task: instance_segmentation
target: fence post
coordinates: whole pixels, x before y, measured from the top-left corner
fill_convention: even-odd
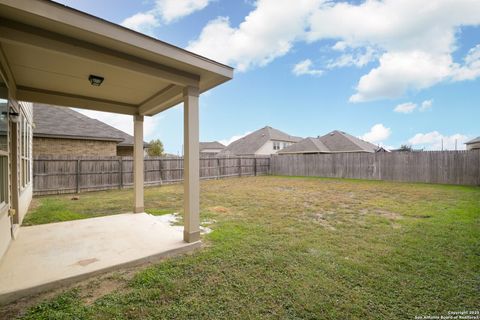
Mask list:
[[[257,160],[255,156],[254,156],[253,160],[254,158],[254,176],[257,176]]]
[[[377,153],[378,155],[378,172],[379,180],[382,180],[382,163],[381,158],[383,155],[383,153]]]
[[[80,172],[81,160],[79,159],[77,160],[76,171],[76,193],[80,193]]]
[[[161,158],[159,158],[159,169],[160,181],[160,185],[164,184],[163,183],[163,174],[162,176],[163,164],[162,166],[163,159]]]
[[[242,170],[241,161],[241,157],[238,157],[238,163],[239,177],[243,176],[242,175],[242,171],[241,168]]]
[[[123,159],[124,158],[120,157],[119,162],[119,189],[123,189]]]

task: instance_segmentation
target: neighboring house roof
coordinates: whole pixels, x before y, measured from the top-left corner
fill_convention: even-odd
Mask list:
[[[199,145],[200,151],[207,149],[224,149],[225,147],[226,146],[217,141],[212,141],[214,142],[200,142]]]
[[[133,146],[134,141],[133,136],[126,133],[100,121],[89,117],[70,108],[43,104],[33,104],[33,110],[34,126],[33,133],[34,137],[45,137],[58,138],[112,141],[118,142],[118,146]]]
[[[342,131],[335,130],[323,136],[316,138],[307,138],[284,149],[279,151],[278,153],[332,153],[355,152],[365,152],[372,153],[377,152],[380,148],[371,143],[355,137]]]
[[[302,138],[289,135],[277,129],[267,126],[249,134],[244,137],[237,140],[228,145],[225,149],[220,152],[220,154],[249,155],[255,154],[267,141],[273,140],[277,141],[294,142],[299,142]]]
[[[330,153],[330,150],[317,138],[308,137],[304,139],[287,147],[277,153],[285,153],[283,152],[290,153]]]
[[[467,145],[476,143],[480,143],[480,136],[476,138],[469,141],[465,143]]]

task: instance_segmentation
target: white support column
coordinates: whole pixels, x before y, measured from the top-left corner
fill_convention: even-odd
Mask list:
[[[134,118],[134,141],[133,164],[134,192],[134,204],[133,213],[139,213],[144,212],[144,160],[143,137],[143,126],[144,118],[143,116],[135,115]]]
[[[184,241],[191,243],[200,240],[200,227],[199,205],[200,200],[199,196],[200,192],[199,177],[199,105],[199,92],[198,88],[192,87],[185,87],[183,94],[184,100]]]

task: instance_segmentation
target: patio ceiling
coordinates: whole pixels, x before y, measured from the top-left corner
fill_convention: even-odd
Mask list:
[[[13,0],[0,0],[0,70],[14,97],[18,100],[75,107],[133,115],[154,115],[183,101],[183,91],[185,87],[197,87],[201,93],[229,80],[233,77],[233,69],[229,67],[155,39],[81,12],[50,1],[40,0],[23,1]],[[105,79],[101,86],[92,86],[88,79],[89,75],[97,75]]]

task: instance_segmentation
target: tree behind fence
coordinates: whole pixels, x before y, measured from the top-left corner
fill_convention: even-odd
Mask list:
[[[480,185],[480,149],[471,151],[450,151],[377,153],[373,154],[367,153],[310,154],[280,155],[272,156],[271,167],[271,174],[278,175],[330,177],[335,178],[345,178],[398,181],[465,185]]]
[[[100,190],[104,190],[129,187],[133,186],[133,157],[56,157],[45,157],[34,158],[33,169],[33,186],[35,195],[71,193]],[[216,179],[225,177],[263,175],[269,173],[270,163],[270,157],[226,157],[222,158],[211,157],[200,159],[200,179]],[[179,182],[183,181],[183,158],[148,157],[144,161],[144,169],[145,185],[159,185]]]

